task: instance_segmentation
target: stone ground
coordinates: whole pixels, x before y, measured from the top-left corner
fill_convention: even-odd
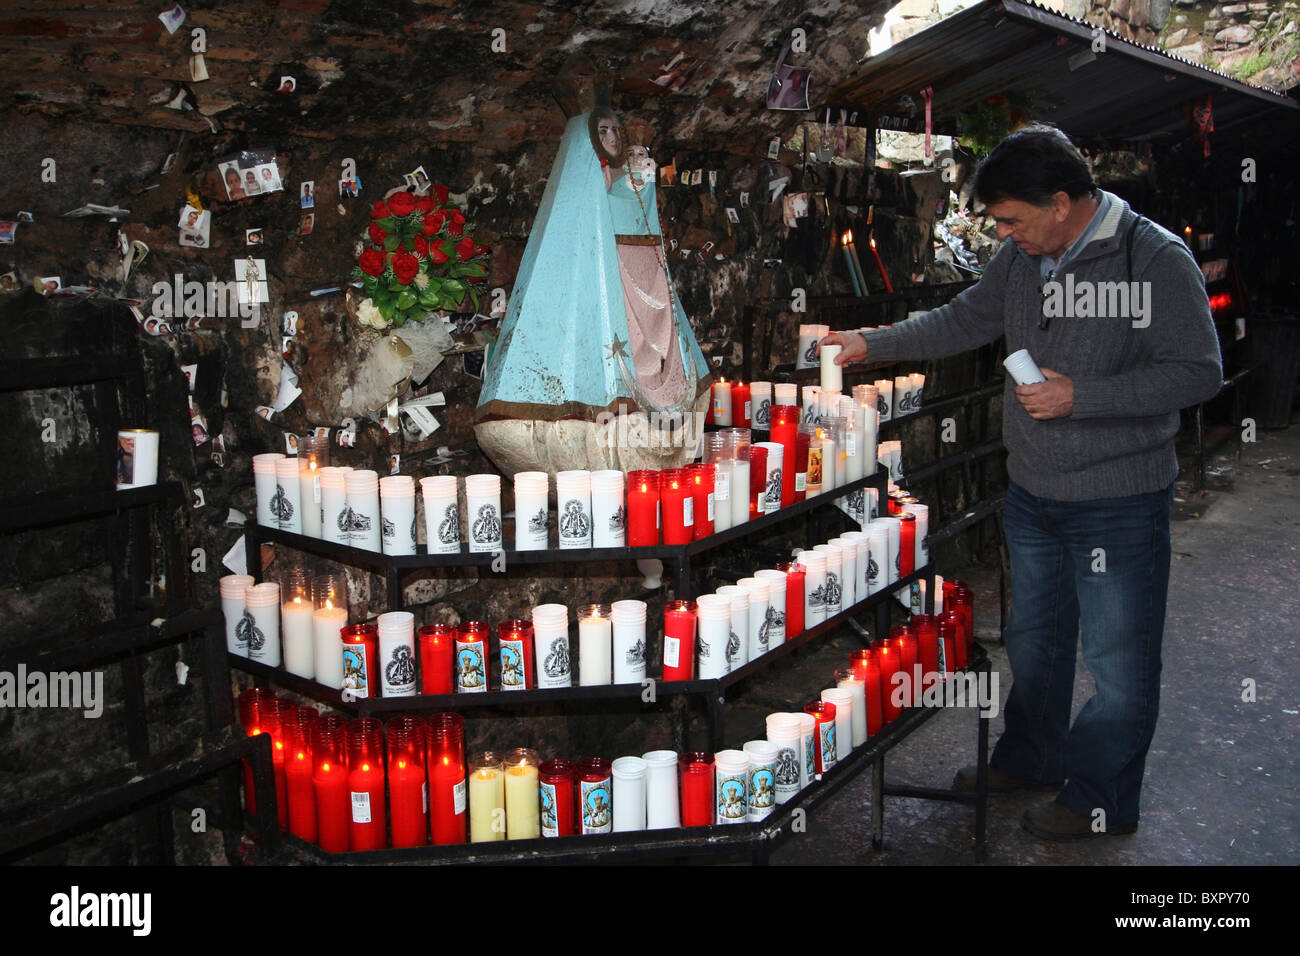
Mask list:
[[[1300,779],[1297,774],[1300,715],[1300,588],[1300,539],[1295,505],[1300,501],[1300,428],[1259,434],[1256,442],[1242,445],[1239,460],[1230,441],[1210,463],[1209,492],[1200,500],[1181,492],[1172,534],[1173,552],[1164,652],[1160,718],[1147,762],[1140,832],[1081,844],[1055,844],[1036,840],[1019,827],[1024,809],[1051,796],[1011,795],[989,799],[988,862],[992,864],[1153,865],[1293,865],[1300,861]],[[961,805],[891,797],[886,804],[884,848],[870,849],[871,773],[866,771],[808,819],[808,832],[791,838],[773,854],[773,864],[957,865],[973,863],[973,809]],[[977,719],[972,709],[934,717],[886,757],[886,780],[894,783],[946,788],[957,768],[974,762]],[[1002,701],[1012,685],[1005,652],[998,642],[997,569],[962,569],[977,592],[977,633],[1001,675]],[[1074,712],[1094,693],[1083,659],[1078,660]],[[1243,702],[1243,681],[1255,682],[1256,701]],[[990,747],[1002,731],[1001,713],[991,726]]]

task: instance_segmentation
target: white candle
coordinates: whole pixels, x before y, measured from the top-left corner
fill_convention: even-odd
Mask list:
[[[465,484],[467,507],[467,520],[469,539],[469,552],[494,552],[502,549],[502,534],[500,484],[500,476],[491,474],[466,475]]]
[[[642,757],[646,764],[646,795],[647,829],[675,828],[680,826],[680,814],[678,790],[678,772],[677,753],[668,749],[644,753]]]
[[[300,495],[302,504],[302,533],[307,536],[319,539],[322,535],[322,496],[319,468],[315,459],[299,458]]]
[[[770,431],[770,407],[772,403],[773,383],[760,381],[751,383],[751,399],[753,412],[752,423],[752,428],[757,431]]]
[[[519,472],[514,475],[515,517],[515,547],[517,551],[544,550],[548,547],[549,507],[548,501],[549,489],[549,475],[544,472]]]
[[[254,583],[254,579],[248,575],[227,575],[219,578],[219,588],[225,625],[227,648],[228,652],[244,657],[248,657],[247,638],[247,626],[241,626],[246,612],[245,593]]]
[[[847,757],[855,743],[854,695],[850,688],[837,687],[822,690],[821,701],[833,704],[836,708],[835,722],[837,762]],[[865,695],[863,699],[865,706]]]
[[[523,759],[517,763],[506,766],[504,791],[506,816],[507,839],[540,838],[539,768]]]
[[[279,453],[266,453],[253,456],[253,469],[257,507],[257,523],[266,527],[279,529],[279,516],[273,508],[273,503],[276,493],[276,462],[286,456]]]
[[[409,476],[398,475],[379,478],[381,502],[382,547],[385,554],[394,555],[410,555],[416,552],[416,524],[414,479]]]
[[[244,622],[248,629],[248,658],[271,667],[278,667],[282,662],[280,631],[280,614],[279,585],[272,581],[248,587],[245,595],[246,609],[250,620]]]
[[[609,685],[612,681],[612,624],[607,607],[603,609],[599,606],[587,606],[579,610],[578,628],[579,632],[579,686]]]
[[[424,501],[426,529],[426,546],[428,553],[459,553],[461,537],[457,486],[458,480],[456,476],[429,476],[419,480]]]
[[[313,617],[314,654],[314,671],[317,682],[333,689],[341,689],[343,684],[342,651],[341,629],[347,624],[348,614],[346,608],[334,606],[327,601],[326,606],[314,610]]]
[[[622,756],[612,762],[611,771],[613,794],[613,832],[644,831],[647,827],[647,763],[643,758],[634,756]]]
[[[749,521],[750,462],[746,459],[737,459],[732,462],[730,487],[731,505],[731,525],[734,527]]]
[[[877,392],[877,406],[879,413],[879,421],[883,422],[891,420],[893,413],[894,383],[892,379],[881,379],[874,382]]]
[[[842,387],[842,368],[833,361],[842,351],[842,346],[831,344],[820,346],[820,388],[825,391],[839,392]]]
[[[322,539],[344,545],[350,545],[350,514],[347,509],[346,476],[352,469],[346,466],[324,466],[320,471],[322,522]]]
[[[416,692],[416,666],[414,628],[414,614],[404,611],[394,611],[378,615],[378,663],[381,679],[381,693],[383,697],[395,697],[414,696]]]
[[[646,676],[646,603],[639,600],[615,601],[611,607],[611,618],[613,634],[613,679],[616,684],[640,683]]]
[[[558,540],[561,549],[591,549],[592,543],[591,472],[584,470],[559,471],[556,476]]]
[[[379,476],[374,470],[355,470],[346,474],[344,479],[347,496],[347,511],[349,527],[349,541],[352,546],[375,552],[382,552],[381,522],[379,494]]]
[[[733,526],[734,517],[733,513],[732,492],[734,461],[730,459],[717,459],[713,461],[715,467],[714,486],[715,515],[714,520],[715,532],[727,530]]]
[[[275,462],[276,489],[271,507],[278,517],[280,531],[301,534],[303,530],[302,520],[299,470],[296,458],[281,458]]]
[[[596,548],[620,548],[625,546],[626,538],[625,481],[624,472],[612,470],[600,470],[591,473],[592,546]]]
[[[470,842],[488,842],[506,839],[505,828],[498,823],[499,815],[505,815],[505,797],[504,776],[499,766],[486,766],[474,769],[469,777],[470,819]]]
[[[731,384],[724,379],[712,384],[712,396],[714,423],[720,426],[732,426],[732,401]]]
[[[281,610],[281,630],[285,668],[290,673],[309,679],[315,676],[313,621],[314,607],[299,597],[282,605]]]

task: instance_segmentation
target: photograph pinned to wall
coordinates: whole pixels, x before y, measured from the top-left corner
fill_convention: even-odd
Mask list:
[[[404,179],[408,187],[418,195],[424,195],[429,189],[431,182],[422,164],[410,173],[404,175]]]
[[[227,199],[233,201],[284,190],[276,162],[274,149],[262,148],[254,150],[249,150],[225,157],[217,162],[219,176],[225,187]]]
[[[650,79],[653,84],[669,90],[679,90],[698,65],[699,61],[679,51],[676,55],[653,74]]]
[[[307,236],[311,234],[314,228],[314,213],[310,213],[301,216],[298,232],[298,236]]]
[[[743,208],[747,208],[749,205],[749,192],[745,191],[740,193],[740,206]]]
[[[207,248],[209,244],[211,214],[209,210],[199,210],[192,206],[187,204],[183,209],[178,223],[179,227],[179,244],[186,247]]]
[[[362,183],[360,177],[340,179],[338,182],[339,196],[342,198],[358,198],[362,189]]]
[[[246,235],[246,245],[253,246],[259,246],[263,244],[263,227],[245,229]]]
[[[658,179],[659,185],[666,186],[675,185],[677,172],[674,161],[658,167]]]
[[[274,411],[270,406],[260,405],[255,408],[255,413],[265,420],[270,421]]]
[[[314,181],[305,181],[301,184],[300,191],[300,197],[301,207],[305,209],[309,209],[314,207]]]
[[[161,318],[152,315],[145,318],[142,324],[144,331],[148,334],[155,337],[171,333],[171,326]]]
[[[726,215],[729,222],[734,225],[739,224],[739,216],[737,210],[733,207],[726,207]]]
[[[289,456],[297,456],[299,447],[298,435],[286,432],[283,433],[285,444],[285,454]]]
[[[400,474],[400,464],[401,458],[400,454],[394,454],[389,456],[389,475],[396,475]]]
[[[293,341],[293,337],[285,335],[286,336],[282,336],[282,344],[281,351],[284,356],[288,358]]]
[[[16,273],[12,271],[0,275],[0,293],[20,291],[20,281]]]
[[[202,82],[209,79],[209,74],[207,70],[204,54],[200,52],[194,52],[189,59],[189,71],[192,82]]]
[[[284,190],[280,177],[277,165],[273,162],[257,166],[255,171],[260,192],[265,194]]]
[[[288,95],[292,93],[296,90],[296,79],[292,76],[288,76],[282,75],[278,86],[276,92],[282,95]]]
[[[210,459],[213,464],[219,467],[224,467],[224,453],[215,451],[211,454]]]
[[[0,221],[0,244],[13,244],[15,241],[15,236],[18,223],[15,221]]]
[[[62,287],[61,277],[55,276],[43,277],[37,279],[35,285],[36,290],[42,294],[47,296],[52,295],[60,291]]]
[[[256,304],[270,301],[265,260],[250,257],[234,260],[234,267],[237,286],[238,300],[240,304]]]
[[[773,160],[778,160],[782,142],[780,136],[773,138],[769,143],[767,158]]]
[[[797,226],[797,220],[808,216],[808,193],[792,193],[782,196],[783,210],[783,220],[786,226],[792,228]]]
[[[163,12],[158,14],[158,18],[167,30],[169,34],[174,34],[180,27],[186,18],[186,14],[180,4],[176,3],[172,8]]]
[[[288,310],[284,312],[282,319],[282,331],[284,335],[291,336],[296,335],[299,315],[295,310]]]
[[[318,441],[324,441],[328,440],[330,428],[326,426],[318,426],[312,430],[313,437]]]
[[[206,503],[204,493],[202,489],[197,487],[193,489],[193,503],[192,507],[196,509],[204,507]]]
[[[18,222],[29,224],[34,223],[34,215],[29,211],[24,211],[20,210],[16,217]]]
[[[209,441],[210,436],[207,430],[207,423],[202,414],[196,411],[191,421],[193,439],[195,446],[199,446]]]
[[[197,371],[197,363],[181,365],[182,372],[185,376],[187,385],[188,392],[192,395],[194,391]]]

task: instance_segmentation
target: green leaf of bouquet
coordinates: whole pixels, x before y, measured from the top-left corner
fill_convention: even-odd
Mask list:
[[[385,252],[391,252],[397,247],[400,242],[400,238],[395,235],[389,235],[385,237],[383,245]]]
[[[396,222],[394,217],[390,216],[377,220],[373,221],[382,229],[387,232],[392,231]]]
[[[392,321],[396,312],[394,306],[391,302],[386,302],[383,304],[377,306],[382,317],[387,321]]]
[[[404,312],[412,308],[417,303],[417,297],[408,289],[399,294],[396,299],[396,305],[397,309]]]

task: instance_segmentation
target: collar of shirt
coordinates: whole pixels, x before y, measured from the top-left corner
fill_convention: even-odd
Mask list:
[[[1112,205],[1110,196],[1105,190],[1098,190],[1099,198],[1098,208],[1083,231],[1068,248],[1059,261],[1055,260],[1049,255],[1037,256],[1041,279],[1045,282],[1049,281],[1054,274],[1061,273],[1074,258],[1093,238]]]

